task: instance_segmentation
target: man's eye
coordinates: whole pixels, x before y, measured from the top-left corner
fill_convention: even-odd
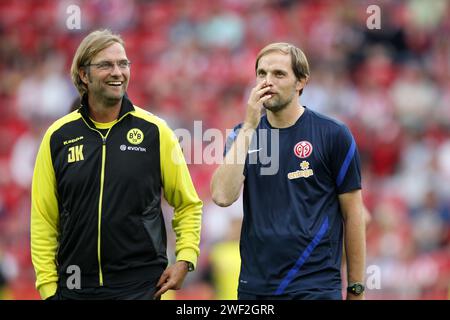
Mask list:
[[[112,65],[111,63],[107,62],[102,62],[104,63],[99,63],[99,65],[98,65],[100,69],[110,69]]]
[[[127,68],[129,66],[129,62],[125,60],[126,61],[120,61],[118,62],[118,66],[121,68]]]

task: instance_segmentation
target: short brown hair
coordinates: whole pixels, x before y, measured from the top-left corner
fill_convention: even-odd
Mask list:
[[[272,43],[266,46],[258,53],[255,65],[255,72],[257,72],[259,61],[263,56],[269,53],[276,52],[280,52],[286,54],[290,54],[291,58],[291,64],[294,74],[298,80],[308,79],[310,75],[309,64],[305,55],[302,50],[293,45],[289,43],[281,42],[276,43]],[[304,89],[300,89],[299,95],[301,95]]]
[[[124,48],[125,46],[124,42],[120,36],[121,35],[113,34],[108,28],[103,30],[98,30],[92,32],[83,39],[78,48],[73,59],[71,69],[71,75],[72,81],[81,96],[83,96],[87,91],[87,87],[82,81],[80,77],[79,72],[80,68],[84,67],[90,63],[95,55],[106,48],[115,43],[120,43]]]

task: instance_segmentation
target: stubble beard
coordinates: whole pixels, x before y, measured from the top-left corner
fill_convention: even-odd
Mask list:
[[[119,98],[119,96],[108,96],[103,94],[101,97],[99,97],[102,102],[104,106],[108,107],[112,107],[117,105],[117,103],[121,101],[124,95],[125,94],[121,94]]]
[[[276,97],[272,97],[270,100],[266,101],[263,105],[265,109],[270,111],[273,113],[277,113],[283,110],[291,103],[292,99],[293,98],[289,99],[281,100],[280,98]]]
[[[108,107],[113,107],[117,105],[123,98],[125,94],[126,89],[124,89],[117,95],[108,93],[107,90],[100,87],[98,87],[96,91],[91,93],[95,96],[95,97],[103,106]],[[92,85],[94,83],[93,82],[89,75],[88,76],[89,80]],[[126,87],[126,83],[124,83],[122,87]]]
[[[119,95],[109,94],[107,93],[107,89],[103,88],[99,85],[94,92],[91,91],[92,95],[94,95],[97,101],[98,101],[104,106],[108,108],[109,107],[113,107],[117,105],[120,101],[122,101],[124,94],[125,96],[126,89],[128,85],[128,80],[125,84],[125,81],[122,85],[124,89],[122,91]],[[89,83],[93,86],[94,82],[91,77],[90,73],[88,72],[87,74]]]

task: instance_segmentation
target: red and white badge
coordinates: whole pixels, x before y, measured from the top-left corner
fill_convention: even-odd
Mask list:
[[[306,158],[310,156],[313,150],[313,147],[311,143],[307,141],[301,141],[296,144],[294,148],[294,152],[296,156],[303,159],[304,158]]]

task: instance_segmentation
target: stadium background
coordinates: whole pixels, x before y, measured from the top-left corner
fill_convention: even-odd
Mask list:
[[[80,41],[90,30],[107,27],[123,36],[132,65],[132,75],[128,93],[134,103],[164,118],[173,129],[184,128],[192,132],[194,121],[202,121],[202,129],[217,128],[225,132],[243,119],[246,95],[254,80],[254,60],[258,50],[271,41],[289,41],[301,47],[309,58],[312,75],[302,97],[302,104],[345,121],[351,128],[357,141],[362,159],[364,199],[372,218],[367,233],[367,262],[372,289],[367,290],[367,299],[448,299],[450,295],[450,134],[450,3],[444,0],[378,1],[209,0],[181,1],[104,0],[82,1],[23,1],[1,0],[0,9],[0,297],[4,299],[37,299],[29,247],[30,184],[36,151],[44,131],[51,122],[68,112],[77,93],[69,78],[70,62]],[[201,253],[198,270],[188,276],[183,289],[166,297],[173,299],[209,299],[230,298],[239,266],[237,247],[242,209],[239,203],[223,210],[211,203],[208,183],[216,165],[190,164],[190,170],[196,187],[205,204],[202,232]],[[366,23],[370,14],[365,11],[371,3],[381,7],[381,30],[368,30]],[[66,23],[70,15],[66,10],[72,4],[81,8],[81,29],[69,30]],[[169,225],[171,211],[165,208],[166,221]],[[173,261],[173,236],[168,253]],[[207,143],[200,140],[192,143],[204,147]]]

